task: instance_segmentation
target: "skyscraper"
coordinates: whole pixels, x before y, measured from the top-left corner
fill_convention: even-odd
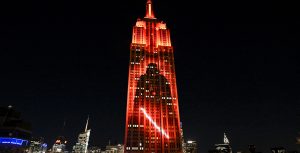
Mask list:
[[[66,147],[67,141],[65,137],[63,136],[58,136],[56,139],[56,140],[52,147],[52,151],[50,152],[55,153],[65,153],[66,151]]]
[[[45,153],[47,150],[47,145],[48,144],[44,143],[44,138],[40,137],[33,137],[30,142],[30,146],[28,150],[28,153]]]
[[[196,141],[192,141],[190,140],[188,141],[183,144],[183,152],[186,153],[197,153],[197,145]]]
[[[51,152],[54,153],[63,153],[67,152],[66,146],[68,141],[67,140],[65,136],[63,136],[64,130],[66,125],[66,121],[64,121],[63,124],[61,131],[61,133],[56,139],[54,144],[53,144]]]
[[[84,132],[80,133],[78,137],[78,141],[73,147],[73,152],[76,153],[87,153],[88,151],[88,145],[90,134],[91,129],[88,129],[88,127],[89,117],[88,117],[85,128]]]
[[[141,152],[148,153],[182,153],[182,145],[180,129],[180,121],[175,71],[173,48],[171,44],[170,33],[165,23],[155,18],[151,0],[148,0],[146,4],[146,16],[142,19],[138,19],[133,29],[132,38],[132,42],[130,46],[130,55],[129,72],[126,119],[125,136],[125,153],[137,153]]]
[[[231,147],[230,144],[229,140],[226,135],[224,132],[224,134],[223,143],[221,144],[215,144],[215,148],[211,150],[209,150],[209,153],[231,153],[233,152]]]

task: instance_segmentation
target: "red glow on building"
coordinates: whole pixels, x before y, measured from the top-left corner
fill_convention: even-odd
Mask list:
[[[146,18],[150,18],[154,19],[155,18],[154,15],[152,7],[152,1],[151,0],[147,0],[146,13],[145,19]]]
[[[158,126],[156,122],[152,119],[150,115],[148,115],[148,114],[145,110],[144,108],[140,108],[140,109],[148,120],[150,121],[150,123],[154,125],[154,127],[159,131],[157,132],[161,132],[163,135],[164,136],[168,139],[169,139],[169,137],[166,133],[165,130],[164,130],[160,127]]]
[[[171,45],[170,33],[165,23],[156,19],[153,12],[152,1],[148,0],[146,4],[146,16],[142,19],[138,19],[133,29],[132,38],[130,49],[129,77],[128,84],[127,107],[126,117],[125,140],[125,152],[128,153],[182,153],[182,149],[180,127],[180,121],[177,90],[175,70],[173,48]]]

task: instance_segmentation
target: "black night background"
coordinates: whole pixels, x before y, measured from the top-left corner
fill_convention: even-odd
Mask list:
[[[269,153],[271,147],[282,146],[289,150],[299,150],[300,145],[296,145],[296,137],[300,136],[300,102],[299,17],[296,12],[296,5],[288,2],[240,1],[190,1],[153,0],[155,15],[158,19],[165,21],[171,32],[171,39],[174,50],[181,119],[185,139],[197,140],[200,153],[205,153],[217,143],[222,143],[225,131],[234,151],[247,150],[249,144],[255,144],[258,152]],[[91,137],[89,142],[93,145],[105,146],[109,140],[113,143],[123,143],[125,120],[129,57],[129,46],[131,41],[132,27],[138,18],[144,18],[146,0],[87,1],[71,0],[57,1],[34,1],[8,2],[1,4],[0,35],[0,106],[11,105],[22,113],[23,118],[32,123],[33,136],[43,136],[49,146],[53,145],[56,136],[65,135],[69,141],[68,147],[74,145],[78,135],[84,128],[87,116],[90,116]],[[62,131],[64,120],[66,124]]]

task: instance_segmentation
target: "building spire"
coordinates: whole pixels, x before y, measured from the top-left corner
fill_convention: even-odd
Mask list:
[[[155,18],[153,11],[152,2],[151,0],[147,0],[146,9],[146,14],[145,18]]]
[[[227,137],[225,133],[224,134],[224,144],[229,144],[229,139]]]
[[[85,133],[87,131],[89,119],[89,114],[88,116],[85,128]]]

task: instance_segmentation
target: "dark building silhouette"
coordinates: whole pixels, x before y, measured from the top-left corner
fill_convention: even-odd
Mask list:
[[[7,106],[9,107],[0,107],[0,149],[2,153],[8,152],[11,153],[20,153],[24,152],[26,148],[28,148],[30,141],[32,132],[31,131],[31,124],[28,122],[24,121],[21,117],[21,113],[15,110],[12,106]]]
[[[262,153],[259,151],[257,151],[257,149],[255,145],[253,144],[249,144],[248,147],[248,151],[245,152],[248,153]]]
[[[252,144],[251,144],[247,147],[249,148],[249,152],[252,153],[256,153],[256,146]]]
[[[232,153],[232,149],[230,145],[229,140],[224,132],[224,140],[223,138],[224,143],[220,144],[215,144],[214,148],[215,146],[215,148],[208,151],[210,153]]]
[[[287,153],[286,149],[285,148],[280,146],[281,147],[275,147],[271,148],[272,153]]]

